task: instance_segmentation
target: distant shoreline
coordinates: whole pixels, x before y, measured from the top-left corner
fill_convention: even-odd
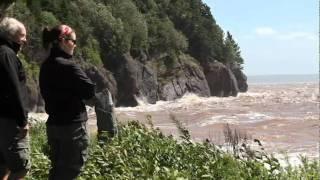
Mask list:
[[[283,84],[310,83],[319,83],[319,74],[282,74],[280,75],[256,75],[248,76],[248,80],[247,81],[249,85],[252,84]]]

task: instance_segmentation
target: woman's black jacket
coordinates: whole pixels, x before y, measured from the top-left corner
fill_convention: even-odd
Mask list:
[[[67,54],[59,48],[56,47],[51,49],[50,55],[42,65],[40,71],[40,76],[39,81],[41,94],[45,102],[45,109],[49,116],[47,123],[49,124],[61,126],[62,125],[68,125],[74,123],[86,121],[88,119],[86,110],[85,105],[83,101],[94,97],[95,93],[95,85],[87,76],[80,67],[74,60],[73,62],[72,56]]]

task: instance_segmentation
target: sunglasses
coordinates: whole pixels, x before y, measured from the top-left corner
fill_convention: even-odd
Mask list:
[[[76,44],[76,40],[68,38],[65,38],[65,40],[69,40],[73,42],[73,44]]]

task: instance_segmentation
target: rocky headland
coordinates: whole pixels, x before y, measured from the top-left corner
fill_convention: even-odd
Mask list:
[[[160,100],[173,100],[181,97],[187,93],[194,93],[203,97],[215,96],[220,97],[237,96],[238,92],[245,92],[248,88],[246,75],[242,71],[243,60],[240,53],[240,48],[233,38],[230,32],[222,30],[215,20],[208,6],[200,0],[191,0],[163,1],[151,0],[147,2],[140,0],[99,1],[87,0],[74,1],[67,3],[63,1],[59,2],[42,0],[36,1],[17,1],[8,0],[0,2],[0,17],[8,15],[16,18],[25,23],[28,30],[28,44],[19,55],[26,70],[28,78],[27,85],[28,101],[27,105],[30,111],[44,112],[44,104],[39,92],[38,83],[39,68],[45,58],[45,54],[41,44],[41,28],[47,26],[51,27],[63,23],[68,24],[76,30],[79,41],[74,59],[78,62],[96,85],[97,93],[106,88],[110,90],[116,106],[134,106],[138,105],[137,99],[142,99],[147,102],[153,104]]]

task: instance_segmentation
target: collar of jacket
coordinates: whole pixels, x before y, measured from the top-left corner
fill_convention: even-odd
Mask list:
[[[0,45],[5,45],[9,47],[11,49],[17,54],[20,49],[20,47],[21,45],[15,42],[10,40],[2,35],[0,35]]]
[[[52,49],[51,47],[50,56],[51,57],[61,57],[67,59],[71,59],[72,57],[72,55],[68,54],[65,52],[59,47],[53,47]]]

